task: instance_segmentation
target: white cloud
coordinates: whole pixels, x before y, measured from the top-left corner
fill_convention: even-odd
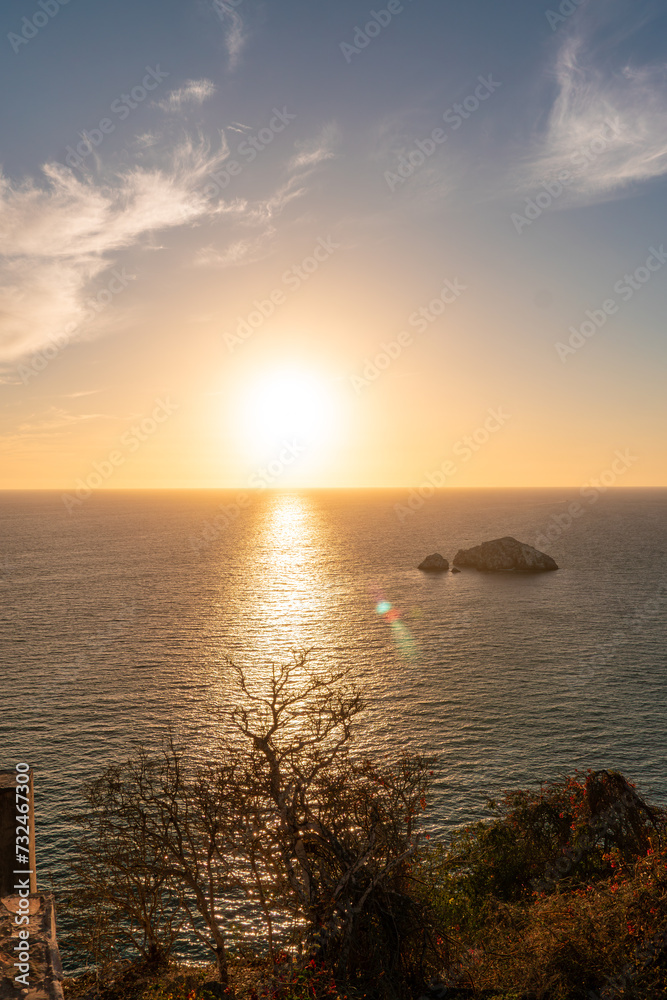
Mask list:
[[[98,394],[104,390],[98,389],[93,389],[91,390],[83,390],[75,392],[69,393],[60,394],[58,398],[64,398],[73,399],[77,398],[86,397],[92,395]]]
[[[549,114],[546,131],[530,157],[527,171],[529,183],[536,184],[565,170],[574,178],[567,189],[578,201],[591,203],[619,196],[633,190],[631,186],[667,175],[667,68],[665,64],[637,66],[621,63],[610,67],[608,50],[604,60],[594,42],[594,33],[589,22],[581,21],[559,49],[556,67],[558,92]]]
[[[21,441],[26,435],[43,437],[60,432],[64,429],[76,427],[85,422],[102,420],[107,421],[116,419],[109,413],[82,413],[76,414],[62,407],[52,405],[45,408],[40,412],[31,413],[25,420],[17,424],[14,435],[3,437],[3,443],[9,443],[13,440]]]
[[[216,89],[212,81],[205,79],[199,80],[189,80],[180,88],[170,92],[163,101],[157,102],[157,106],[168,112],[174,112],[179,111],[187,104],[201,105],[206,99],[214,94]]]
[[[156,249],[163,245],[157,241],[157,232],[224,219],[227,223],[223,250],[206,245],[196,257],[195,264],[225,268],[255,260],[271,252],[276,219],[291,202],[307,193],[305,179],[315,165],[328,157],[328,142],[334,133],[326,128],[320,137],[303,148],[288,166],[288,176],[272,193],[252,201],[239,197],[227,200],[210,195],[212,176],[231,155],[223,134],[214,150],[206,139],[187,136],[165,151],[161,140],[139,152],[139,164],[105,174],[89,172],[82,177],[54,162],[42,167],[42,178],[14,182],[0,173],[0,363],[8,375],[8,366],[68,335],[70,343],[107,333],[120,325],[130,307],[115,302],[108,310],[96,313],[89,300],[111,285],[121,253],[129,248]],[[124,288],[136,277],[127,274]]]
[[[293,175],[274,194],[261,201],[245,204],[243,213],[239,220],[243,226],[254,227],[259,233],[234,240],[221,249],[213,245],[202,247],[195,256],[194,263],[197,267],[224,268],[248,264],[264,258],[273,251],[273,239],[276,234],[275,220],[292,201],[305,195],[307,191],[299,175]]]
[[[149,168],[132,167],[105,181],[88,176],[81,180],[71,171],[57,164],[45,164],[41,184],[30,178],[16,184],[0,174],[0,361],[11,361],[42,348],[67,331],[73,341],[98,332],[105,319],[94,318],[85,302],[95,278],[104,288],[104,273],[114,265],[113,255],[124,249],[151,241],[155,232],[226,214],[242,217],[247,208],[245,201],[211,203],[203,194],[209,173],[217,169],[227,156],[227,151],[212,151],[206,142],[187,139],[171,152],[166,166]]]

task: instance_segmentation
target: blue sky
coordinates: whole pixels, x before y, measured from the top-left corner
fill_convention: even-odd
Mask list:
[[[617,485],[664,485],[665,178],[667,171],[667,10],[654,0],[565,0],[561,3],[408,0],[386,3],[226,0],[117,2],[5,0],[0,13],[3,91],[0,295],[0,440],[4,487],[65,487],[87,475],[165,395],[176,401],[174,413],[109,479],[108,486],[241,486],[280,443],[265,434],[258,460],[241,425],[258,386],[283,384],[312,401],[300,417],[303,434],[326,423],[313,398],[324,397],[336,432],[313,437],[278,485],[407,485],[419,482],[499,405],[512,417],[450,485],[579,485],[609,466],[617,449],[633,449],[636,460]],[[279,301],[245,339],[238,331],[275,292]],[[440,298],[446,281],[462,290],[449,302]]]

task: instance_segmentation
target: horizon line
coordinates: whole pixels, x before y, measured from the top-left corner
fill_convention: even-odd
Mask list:
[[[155,492],[232,492],[253,494],[325,491],[418,491],[424,488],[424,483],[409,485],[367,486],[299,486],[287,487],[209,486],[157,486],[92,488],[91,494],[112,493]],[[589,483],[582,485],[513,485],[458,486],[432,487],[434,493],[459,492],[470,490],[574,490],[580,491],[589,487]],[[70,486],[64,487],[32,487],[24,486],[0,487],[0,493],[64,493],[74,491],[78,488]],[[613,486],[597,488],[599,493],[645,490],[667,490],[667,483],[655,485]]]

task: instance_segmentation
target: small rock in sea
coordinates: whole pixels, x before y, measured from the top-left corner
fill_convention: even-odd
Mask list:
[[[447,560],[438,553],[436,553],[429,556],[422,561],[418,567],[418,569],[427,572],[446,572],[449,568],[449,564]]]
[[[558,570],[558,566],[552,558],[529,545],[509,536],[486,542],[467,550],[459,550],[454,559],[454,566],[461,568],[472,568],[485,572],[507,572],[512,571],[530,573]]]
[[[456,574],[461,572],[461,571],[458,567],[454,566],[451,571],[453,573],[451,574]]]

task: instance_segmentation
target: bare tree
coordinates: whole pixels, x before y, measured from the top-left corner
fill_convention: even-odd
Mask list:
[[[180,927],[187,921],[194,935],[214,952],[221,981],[227,985],[227,936],[234,915],[219,906],[239,890],[233,856],[235,823],[240,819],[233,810],[234,796],[229,793],[236,781],[234,761],[215,767],[196,767],[170,737],[160,755],[150,756],[144,748],[122,764],[110,767],[83,791],[90,812],[77,817],[87,832],[78,844],[82,859],[76,870],[88,890],[123,910],[129,930],[125,936],[143,957],[146,951],[136,933],[137,929],[149,943],[149,954],[168,956]]]
[[[83,794],[89,810],[74,817],[84,831],[77,843],[78,850],[72,868],[78,879],[77,899],[80,905],[85,908],[94,961],[109,961],[119,957],[124,945],[133,948],[142,959],[154,965],[162,964],[168,959],[182,926],[182,915],[178,896],[163,869],[161,852],[152,834],[150,820],[139,804],[138,790],[145,784],[141,772],[149,766],[145,753],[141,752],[134,760],[108,768],[101,777],[87,786]]]
[[[211,747],[206,761],[167,738],[159,755],[140,750],[124,763],[110,767],[83,791],[89,811],[78,818],[84,829],[78,875],[86,887],[124,920],[125,938],[143,958],[167,957],[184,925],[214,953],[222,984],[229,985],[228,949],[235,937],[239,915],[263,929],[270,956],[275,962],[279,948],[296,949],[304,962],[314,956],[343,976],[396,971],[412,962],[412,952],[425,949],[429,925],[411,885],[414,857],[419,842],[418,815],[426,806],[429,762],[418,755],[380,764],[362,760],[351,752],[356,720],[366,705],[348,670],[314,670],[306,652],[294,654],[292,662],[252,672],[228,661],[237,682],[239,705],[228,713],[219,744]]]
[[[230,718],[249,745],[249,757],[254,763],[255,794],[268,800],[265,817],[267,869],[279,858],[291,891],[293,911],[303,917],[308,952],[330,962],[333,958],[341,974],[359,965],[361,940],[367,957],[370,938],[385,958],[400,955],[400,926],[415,905],[408,891],[410,861],[418,846],[415,818],[426,805],[428,761],[420,757],[405,757],[393,766],[378,767],[352,758],[350,751],[354,720],[366,707],[359,691],[349,682],[349,670],[320,673],[308,669],[307,653],[295,654],[291,664],[272,667],[270,676],[251,684],[246,671],[231,661],[243,699]]]

